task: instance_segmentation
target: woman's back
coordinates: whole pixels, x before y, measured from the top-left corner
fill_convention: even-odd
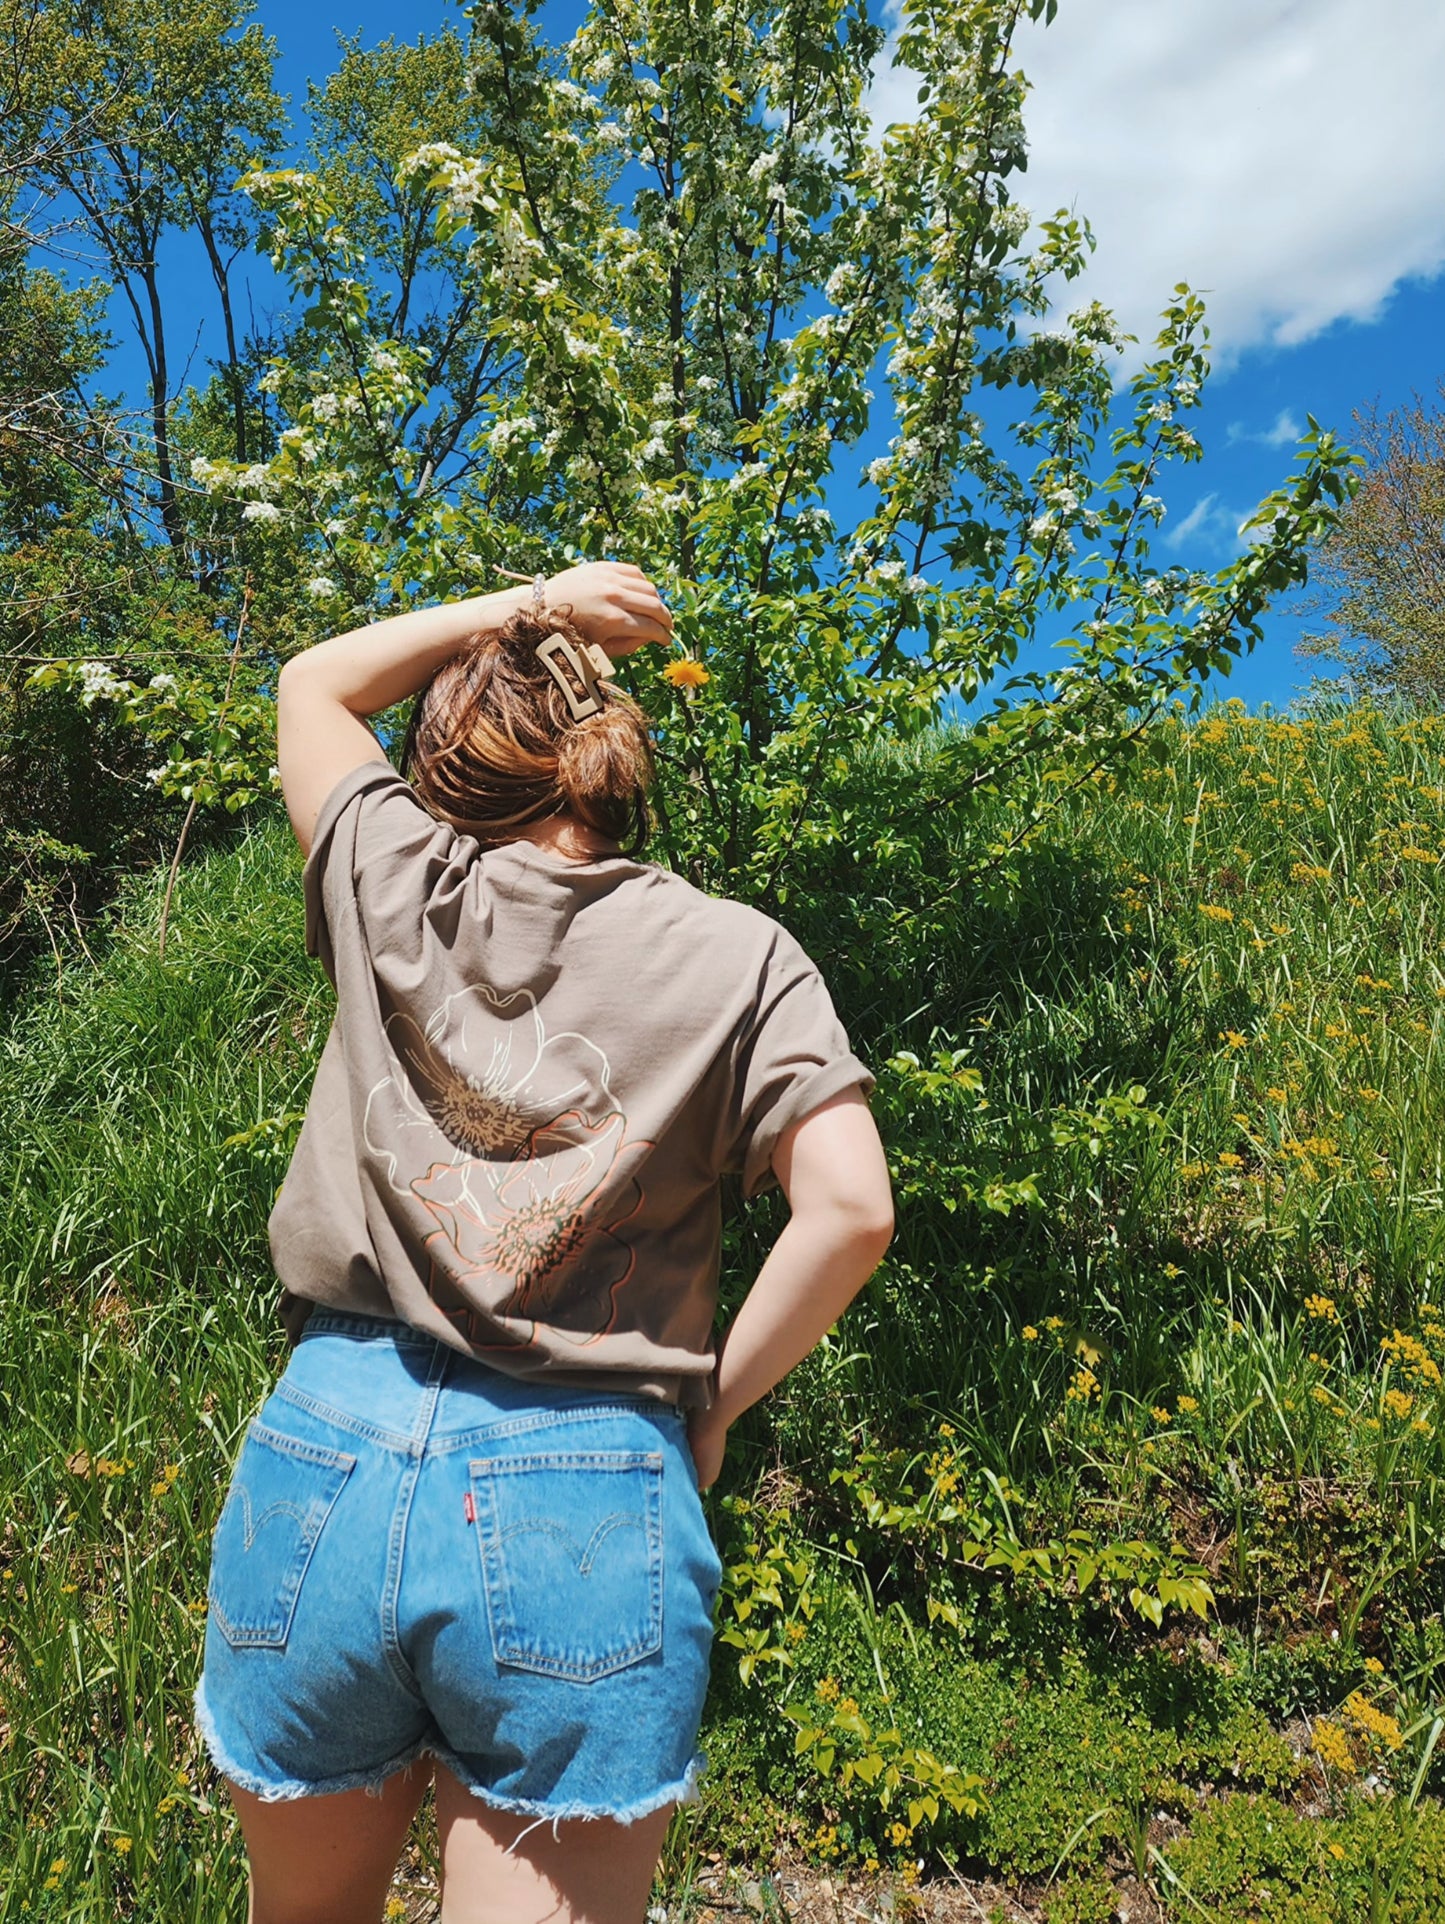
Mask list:
[[[718,1178],[735,1171],[750,1195],[771,1183],[771,1152],[784,1128],[840,1090],[872,1081],[851,1051],[817,971],[791,936],[755,909],[705,895],[671,872],[620,855],[573,863],[525,839],[489,849],[429,814],[390,765],[370,761],[345,774],[323,803],[305,873],[307,943],[337,987],[338,1009],[301,1138],[271,1221],[272,1251],[294,1334],[311,1303],[396,1316],[512,1371],[585,1386],[602,1369],[614,1387],[685,1403],[705,1401],[719,1249]]]

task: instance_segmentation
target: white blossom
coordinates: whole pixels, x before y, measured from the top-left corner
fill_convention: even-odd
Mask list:
[[[529,441],[536,434],[537,424],[535,419],[530,413],[521,416],[497,421],[488,433],[487,440],[489,448],[495,455],[504,456],[509,453],[514,441]]]
[[[248,521],[275,522],[280,520],[280,511],[274,504],[264,501],[250,502],[243,511],[242,519]]]
[[[91,660],[79,662],[77,670],[81,685],[80,701],[88,708],[99,698],[115,699],[133,692],[133,684],[116,676],[108,663]]]
[[[176,677],[168,673],[158,673],[152,676],[148,685],[153,690],[168,690],[177,686]]]
[[[337,584],[331,577],[324,575],[317,575],[306,582],[306,591],[314,598],[323,599],[335,596],[338,591]]]

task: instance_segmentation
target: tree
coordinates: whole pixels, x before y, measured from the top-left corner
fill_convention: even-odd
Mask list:
[[[162,239],[169,230],[191,228],[201,237],[222,307],[239,460],[246,457],[242,380],[228,278],[238,249],[250,244],[251,230],[232,189],[240,171],[276,149],[282,133],[282,103],[270,84],[275,45],[255,26],[238,31],[252,8],[247,0],[63,0],[46,11],[44,41],[28,50],[43,65],[51,142],[34,173],[71,198],[125,301],[147,366],[157,503],[166,537],[176,549],[184,545],[185,521],[176,488],[169,409],[175,396],[158,261]]]
[[[1357,438],[1368,466],[1362,484],[1320,549],[1317,576],[1329,631],[1308,635],[1299,647],[1302,654],[1343,664],[1365,686],[1432,706],[1445,699],[1445,382],[1441,383],[1439,405],[1432,409],[1417,395],[1412,405],[1380,413],[1375,408],[1356,415]]]
[[[1091,777],[1255,642],[1268,600],[1295,581],[1348,486],[1348,456],[1329,435],[1311,431],[1291,482],[1263,503],[1247,550],[1218,575],[1152,565],[1162,466],[1201,453],[1187,422],[1207,371],[1203,308],[1185,289],[1169,303],[1153,357],[1116,405],[1117,325],[1097,304],[1057,319],[1050,290],[1079,271],[1090,241],[1083,224],[1064,215],[1033,225],[1010,191],[1026,155],[1013,27],[1049,0],[908,0],[896,53],[920,80],[917,115],[887,130],[872,126],[866,99],[885,31],[865,0],[609,1],[559,50],[540,41],[528,7],[474,6],[469,131],[386,161],[396,235],[428,204],[449,312],[473,314],[491,358],[449,468],[428,453],[435,414],[453,390],[363,243],[364,197],[326,165],[248,176],[279,268],[306,305],[304,346],[275,360],[265,382],[288,425],[264,464],[205,459],[193,471],[226,510],[314,555],[310,605],[333,628],[406,600],[490,585],[496,564],[531,570],[575,554],[632,556],[666,585],[695,686],[648,681],[664,773],[659,799],[665,853],[701,881],[773,906],[830,863],[855,876],[878,863],[916,897],[925,808],[962,805],[1030,759],[1052,770],[1054,790]],[[947,739],[933,790],[862,812],[850,776],[852,750],[877,735],[906,736],[934,721],[947,698],[988,694],[993,708]],[[1022,650],[1067,620],[1071,635],[1057,668],[1018,667]],[[862,459],[881,384],[888,451]]]

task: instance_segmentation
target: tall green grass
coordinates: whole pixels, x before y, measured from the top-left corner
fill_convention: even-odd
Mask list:
[[[1005,1487],[1026,1536],[1074,1527],[1180,1545],[1210,1570],[1219,1610],[1201,1642],[1168,1625],[1163,1650],[1188,1651],[1192,1716],[1227,1668],[1219,1717],[1333,1723],[1410,1810],[1434,1809],[1445,1640],[1445,1448],[1440,1439],[1441,1322],[1421,1310],[1442,1296],[1444,729],[1362,712],[1300,724],[1224,710],[1193,729],[1161,729],[1153,759],[1058,802],[1006,890],[978,872],[1041,797],[1022,793],[935,818],[925,841],[874,859],[890,783],[935,781],[946,743],[858,761],[859,845],[805,874],[781,909],[824,965],[859,1050],[879,1071],[878,1107],[898,1175],[901,1229],[883,1271],[827,1344],[738,1429],[724,1487],[783,1519],[828,1576],[790,1689],[836,1673],[866,1706],[912,1693],[936,1749],[986,1776],[992,1813],[953,1841],[1007,1877],[1163,1848],[1112,1777],[1080,1769],[1045,1796],[1048,1747],[998,1752],[979,1704],[1004,1701],[1056,1633],[1078,1646],[1047,1687],[1058,1718],[1103,1737],[1079,1706],[1097,1679],[1155,1659],[1153,1632],[1081,1628],[991,1582],[966,1637],[928,1623],[917,1564],[857,1547],[834,1471],[868,1450],[927,1453],[946,1423],[962,1476]],[[39,974],[0,1038],[0,1410],[6,1421],[0,1573],[0,1924],[15,1918],[214,1920],[244,1916],[244,1880],[232,1821],[189,1728],[208,1538],[242,1426],[283,1357],[263,1232],[330,1014],[329,990],[302,950],[297,857],[278,818],[184,871],[163,965],[154,952],[162,876],[133,884],[91,964]],[[775,1833],[824,1857],[843,1848],[827,1787],[779,1760],[777,1711],[719,1657],[713,1713],[718,1789],[668,1849],[675,1894],[698,1839],[726,1836],[745,1802],[756,1849]],[[1298,1773],[1261,1766],[1260,1795],[1324,1800],[1344,1825],[1355,1792],[1303,1739]],[[725,1295],[735,1301],[776,1221],[776,1204],[730,1221]],[[1397,1722],[1401,1745],[1370,1761],[1342,1706],[1356,1689]],[[1160,1746],[1172,1715],[1157,1692],[1104,1711]],[[1205,1784],[1239,1782],[1215,1739],[1187,1762]],[[1199,1914],[1154,1870],[1166,1908]]]

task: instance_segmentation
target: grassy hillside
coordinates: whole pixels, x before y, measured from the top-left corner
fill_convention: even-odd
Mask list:
[[[1008,890],[972,876],[1038,797],[1018,793],[962,820],[941,810],[929,847],[888,857],[872,837],[783,910],[827,970],[856,1045],[880,1072],[876,1104],[896,1170],[901,1229],[885,1267],[827,1345],[741,1426],[712,1514],[729,1563],[710,1715],[711,1789],[669,1842],[667,1901],[685,1908],[709,1853],[759,1868],[780,1854],[893,1879],[922,1906],[943,1867],[996,1876],[1055,1923],[1109,1916],[1125,1890],[1137,1916],[1421,1921],[1445,1910],[1445,1446],[1441,1440],[1445,960],[1439,951],[1445,832],[1445,726],[1357,712],[1311,722],[1254,720],[1226,707],[1190,731],[1170,727],[1131,775],[1061,799]],[[189,1729],[209,1532],[242,1427],[279,1360],[263,1231],[329,1016],[328,990],[302,952],[295,854],[279,819],[184,873],[164,966],[154,956],[162,876],[132,889],[92,971],[37,978],[0,1044],[5,1139],[0,1214],[0,1511],[7,1521],[0,1574],[0,1917],[241,1919],[243,1883],[232,1826]],[[765,1207],[730,1223],[725,1291],[739,1293],[776,1218]],[[929,778],[936,743],[854,770],[861,796]],[[422,1862],[398,1913],[429,1918]]]

